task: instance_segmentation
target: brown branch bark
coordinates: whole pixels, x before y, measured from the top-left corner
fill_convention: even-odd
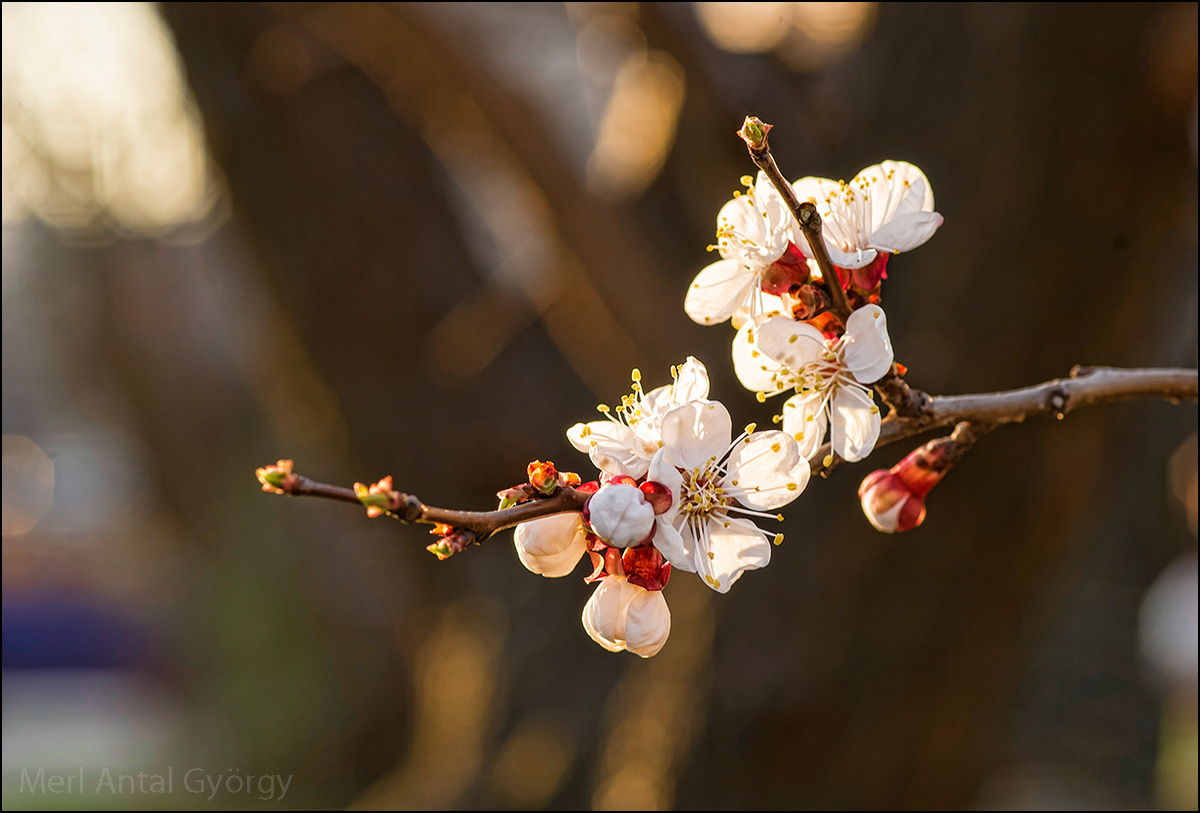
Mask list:
[[[829,294],[833,313],[845,324],[851,312],[840,279],[826,249],[822,235],[822,220],[813,203],[799,201],[794,189],[779,169],[769,149],[768,133],[772,126],[754,117],[748,117],[740,133],[747,146],[751,159],[768,178],[781,196],[800,226],[813,257],[821,271],[824,286]]]
[[[589,495],[569,486],[562,486],[551,496],[538,496],[531,500],[508,508],[490,511],[466,511],[429,506],[413,495],[395,491],[387,513],[407,524],[441,524],[472,533],[474,542],[482,542],[494,534],[523,522],[564,512],[581,511]],[[295,473],[289,482],[282,484],[279,492],[292,496],[311,496],[362,505],[353,489],[319,482]]]
[[[1075,366],[1068,377],[1010,391],[952,396],[931,396],[910,388],[897,376],[890,376],[877,386],[893,410],[882,422],[877,447],[935,429],[965,421],[979,428],[1024,421],[1027,417],[1052,415],[1060,419],[1073,410],[1095,404],[1145,397],[1158,397],[1173,401],[1197,399],[1197,370],[1180,368],[1143,368],[1133,369]],[[828,466],[823,464],[831,450],[827,443],[813,459],[812,472],[824,476],[840,461],[835,460]]]

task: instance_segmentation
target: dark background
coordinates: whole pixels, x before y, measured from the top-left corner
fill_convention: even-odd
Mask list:
[[[839,21],[796,13],[788,38],[746,54],[722,49],[717,11],[684,4],[167,4],[160,8],[202,121],[218,195],[200,221],[140,234],[98,208],[87,221],[64,225],[41,211],[4,227],[5,806],[43,804],[12,792],[14,771],[43,757],[81,765],[78,738],[46,722],[81,697],[42,675],[136,675],[122,702],[147,718],[164,745],[131,761],[296,775],[284,806],[771,808],[1133,807],[1195,805],[1195,454],[1196,406],[1138,400],[1004,428],[987,437],[931,495],[925,525],[897,538],[873,532],[857,506],[858,480],[914,448],[901,442],[813,484],[790,509],[772,564],[719,597],[682,572],[671,581],[672,639],[650,661],[601,651],[580,628],[584,573],[551,582],[522,569],[505,534],[444,563],[425,553],[428,534],[327,502],[264,496],[252,470],[283,456],[324,482],[374,481],[385,474],[433,505],[483,509],[537,457],[588,472],[562,433],[626,391],[631,366],[653,387],[690,353],[708,364],[715,396],[743,423],[772,414],[737,384],[729,358],[730,328],[695,326],[681,310],[687,283],[708,261],[717,210],[753,167],[734,133],[747,113],[775,124],[771,143],[785,175],[844,178],[887,157],[915,162],[929,177],[946,224],[928,244],[891,262],[884,293],[892,341],[913,385],[941,395],[1020,387],[1066,374],[1072,365],[1195,366],[1197,353],[1196,5],[881,5]],[[1163,677],[1139,655],[1139,607],[1150,584],[1172,561],[1191,581],[1191,681]],[[10,483],[26,482],[32,457],[9,436],[25,438],[55,461],[54,506],[40,523],[10,533]],[[79,481],[123,488],[117,517],[62,530],[66,473],[81,458]]]

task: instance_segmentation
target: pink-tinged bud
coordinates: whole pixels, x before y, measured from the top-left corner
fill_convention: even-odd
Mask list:
[[[589,498],[585,508],[589,523],[597,534],[614,546],[624,548],[641,543],[654,529],[654,510],[637,486],[624,483],[610,483]]]
[[[622,565],[629,582],[651,591],[663,589],[670,577],[671,566],[657,549],[650,545],[627,548],[622,558]]]
[[[439,560],[444,560],[459,552],[476,540],[473,532],[463,529],[437,524],[431,533],[440,535],[446,530],[450,531],[437,541],[428,545],[426,549],[436,555]]]
[[[673,496],[671,490],[661,482],[647,481],[640,485],[639,489],[653,509],[655,515],[660,515],[669,510],[673,502]]]
[[[580,477],[577,473],[571,472],[559,472],[558,477],[558,482],[560,486],[578,486],[582,482]]]
[[[769,131],[774,126],[765,123],[756,117],[748,116],[738,133],[750,149],[761,149],[765,147]]]
[[[499,509],[502,510],[527,501],[533,498],[538,491],[529,483],[522,484],[496,492],[499,499]]]
[[[582,493],[589,494],[594,494],[599,490],[600,484],[598,481],[594,480],[582,484],[576,487],[576,490]]]
[[[605,484],[605,485],[622,484],[633,486],[637,486],[637,480],[631,476],[620,474],[622,475],[615,475],[609,478]]]
[[[958,443],[950,438],[940,438],[924,445],[907,456],[890,470],[877,470],[866,477],[860,485],[859,492],[864,513],[874,527],[886,533],[903,532],[917,527],[923,522],[926,513],[925,499],[930,490],[943,478],[957,458]]]
[[[926,511],[923,497],[915,495],[898,475],[886,470],[877,470],[866,477],[860,486],[859,493],[864,513],[869,521],[877,530],[887,533],[903,532],[915,528],[923,522]]]
[[[367,510],[367,514],[372,519],[399,507],[401,495],[392,488],[392,477],[389,475],[368,487],[361,483],[354,483],[354,489],[355,495]]]
[[[289,459],[280,459],[276,464],[256,469],[256,477],[261,484],[264,492],[280,494],[288,494],[300,481],[299,476],[293,473],[293,461]]]
[[[532,461],[528,467],[528,478],[531,485],[543,493],[549,495],[553,494],[559,488],[558,473],[552,462]]]

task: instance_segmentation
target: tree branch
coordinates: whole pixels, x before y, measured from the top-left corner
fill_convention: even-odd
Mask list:
[[[799,201],[794,189],[782,174],[770,152],[767,135],[773,125],[769,125],[754,117],[747,118],[739,134],[746,143],[751,159],[768,178],[781,196],[796,219],[810,248],[810,254],[816,261],[821,272],[824,286],[830,295],[831,309],[844,325],[851,312],[840,278],[830,258],[822,236],[822,220],[813,203]]]
[[[385,478],[386,487],[372,486],[370,496],[360,484],[354,489],[319,482],[291,471],[291,461],[279,461],[278,465],[257,470],[264,491],[292,496],[310,496],[350,503],[370,508],[377,506],[375,515],[387,514],[407,524],[426,524],[446,526],[447,530],[464,533],[459,549],[467,544],[482,542],[494,534],[523,522],[556,514],[582,510],[590,493],[570,486],[561,486],[550,496],[531,490],[528,500],[510,507],[491,511],[465,511],[429,506],[413,495],[391,490],[389,478]],[[361,490],[367,499],[361,498],[357,490]]]
[[[876,447],[965,420],[979,428],[1024,421],[1027,417],[1052,415],[1060,419],[1073,410],[1095,404],[1145,397],[1158,397],[1173,401],[1197,399],[1197,370],[1178,368],[1145,368],[1133,369],[1075,366],[1068,377],[1020,389],[993,393],[933,397],[908,387],[899,376],[888,376],[877,386],[893,410],[882,422]],[[826,443],[813,459],[812,473],[824,476],[840,461],[823,462],[830,456],[830,446]]]

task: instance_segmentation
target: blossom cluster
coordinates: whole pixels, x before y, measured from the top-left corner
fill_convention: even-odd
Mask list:
[[[794,438],[780,430],[758,431],[751,425],[734,438],[732,419],[722,403],[709,399],[709,380],[705,365],[691,357],[672,372],[673,383],[645,392],[637,370],[633,375],[633,390],[615,409],[599,406],[606,419],[573,425],[566,435],[575,448],[587,454],[599,471],[598,479],[579,488],[591,492],[582,512],[556,515],[519,524],[514,537],[519,559],[529,570],[551,578],[569,575],[586,553],[594,566],[586,581],[599,583],[583,611],[583,625],[595,642],[612,651],[628,650],[646,658],[660,651],[670,632],[670,612],[662,593],[673,569],[698,574],[711,589],[725,593],[749,570],[765,567],[782,534],[760,528],[754,519],[783,520],[776,510],[796,499],[807,484],[811,471]]]
[[[878,439],[882,420],[870,386],[893,370],[893,353],[879,294],[889,257],[925,243],[941,224],[926,176],[910,163],[887,161],[864,170],[850,182],[808,177],[792,185],[798,199],[813,201],[821,217],[823,248],[839,279],[824,280],[814,251],[791,209],[765,175],[742,179],[744,187],[719,211],[715,249],[721,258],[703,269],[689,287],[683,308],[694,321],[708,325],[730,321],[736,330],[731,354],[738,379],[761,400],[789,393],[774,421],[779,430],[757,431],[753,423],[734,437],[733,421],[724,405],[710,398],[706,367],[694,358],[671,370],[673,383],[645,392],[635,369],[632,390],[616,407],[598,406],[605,419],[571,426],[567,439],[600,470],[597,479],[577,487],[589,495],[581,512],[555,515],[518,524],[514,537],[518,556],[527,569],[548,577],[568,576],[587,553],[593,568],[586,581],[598,584],[581,615],[586,632],[604,648],[649,657],[663,648],[670,631],[670,612],[662,592],[674,569],[698,574],[711,589],[725,593],[749,570],[764,567],[783,535],[758,527],[758,519],[783,520],[777,510],[796,499],[808,483],[812,464],[828,436],[829,452],[851,462],[867,457]],[[919,523],[920,497],[895,496],[878,477],[864,493],[889,531]],[[550,464],[531,463],[529,483],[500,493],[502,507],[554,486],[556,473]],[[831,309],[832,285],[843,295],[850,311]]]
[[[802,455],[810,459],[817,455],[828,433],[831,452],[848,461],[859,461],[871,452],[880,432],[881,415],[869,386],[892,370],[893,356],[885,315],[878,303],[889,257],[927,242],[943,221],[933,209],[933,194],[924,173],[907,162],[887,161],[864,169],[849,182],[807,176],[792,184],[798,200],[814,202],[822,221],[823,248],[833,263],[839,280],[825,280],[795,217],[765,174],[742,180],[747,192],[736,192],[718,214],[716,250],[722,258],[703,269],[690,285],[684,309],[699,324],[716,324],[730,319],[738,330],[731,350],[738,379],[761,400],[792,391],[775,419],[798,444]],[[829,312],[822,286],[827,284],[841,287],[853,312],[842,322]]]

